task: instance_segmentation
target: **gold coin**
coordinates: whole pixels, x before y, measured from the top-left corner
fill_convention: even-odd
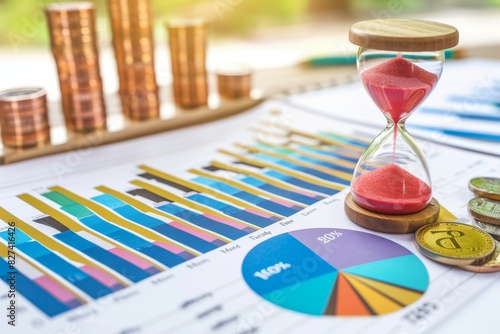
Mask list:
[[[460,268],[468,271],[484,273],[495,272],[500,271],[500,242],[496,240],[495,239],[496,248],[494,253],[492,257],[488,262],[468,265],[459,266]]]
[[[495,244],[494,240],[490,235],[479,229],[473,226],[461,223],[449,222],[443,222],[425,225],[415,232],[415,241],[420,252],[427,257],[438,262],[453,265],[467,265],[476,263],[491,256],[495,249]]]

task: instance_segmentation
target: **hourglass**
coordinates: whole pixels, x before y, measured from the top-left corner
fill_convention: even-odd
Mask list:
[[[387,126],[370,144],[360,158],[355,169],[351,183],[351,191],[345,201],[345,210],[349,218],[359,225],[376,231],[392,233],[405,233],[412,232],[424,225],[435,221],[439,215],[440,205],[432,196],[430,172],[422,150],[405,128],[405,122],[417,106],[421,104],[437,84],[444,65],[444,49],[456,46],[458,42],[458,30],[448,25],[429,21],[406,19],[381,19],[358,22],[350,28],[349,38],[351,42],[359,46],[357,58],[358,73],[367,92],[386,118]]]

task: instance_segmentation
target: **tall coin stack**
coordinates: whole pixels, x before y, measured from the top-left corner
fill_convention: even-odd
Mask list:
[[[63,111],[67,127],[78,132],[89,132],[106,128],[106,116],[96,39],[95,22],[95,6],[89,2],[76,2],[72,3],[56,3],[47,6],[45,10],[48,21],[51,46],[57,67],[61,93]]]
[[[206,52],[208,32],[208,25],[204,20],[198,19],[178,19],[167,22],[172,72],[173,76],[173,85],[174,97],[176,104],[182,108],[195,108],[207,104],[208,95],[206,65]]]
[[[44,89],[36,87],[37,88],[24,88],[7,90],[0,93],[0,124],[2,139],[4,145],[16,148],[22,148],[42,146],[50,142],[50,128],[48,120],[46,93]]]
[[[108,0],[112,31],[114,49],[120,84],[119,93],[121,100],[123,113],[129,118],[136,120],[141,120],[159,117],[159,110],[160,106],[154,64],[154,41],[152,31],[153,24],[150,4],[150,0]]]

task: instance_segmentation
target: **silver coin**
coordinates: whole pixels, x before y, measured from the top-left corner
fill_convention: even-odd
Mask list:
[[[472,222],[473,225],[478,228],[486,232],[495,237],[500,237],[500,226],[486,223],[477,219],[474,219]]]

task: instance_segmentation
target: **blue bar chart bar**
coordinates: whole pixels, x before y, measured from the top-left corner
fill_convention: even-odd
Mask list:
[[[208,177],[201,176],[193,178],[192,181],[212,188],[261,207],[284,216],[289,216],[303,209],[303,207],[290,205],[285,205],[278,202],[255,195],[247,191],[242,190],[230,185],[224,183],[220,181],[214,180]],[[296,194],[298,197],[287,197],[293,200],[297,200],[300,194]],[[307,198],[311,200],[311,204],[315,202],[313,198]],[[255,187],[264,190],[266,190],[261,187],[257,186]],[[261,182],[261,186],[265,183]],[[248,184],[254,186],[254,184]]]
[[[106,274],[88,266],[77,267],[65,260],[25,234],[17,228],[16,232],[17,248],[24,253],[62,277],[75,286],[93,298],[98,298],[106,295],[123,288],[121,284]],[[2,231],[0,235],[3,239],[8,240],[7,231]]]
[[[57,192],[47,192],[42,195],[60,205],[62,205],[60,209],[74,216],[85,225],[94,230],[106,235],[111,238],[146,255],[147,255],[168,267],[172,267],[183,262],[191,257],[178,250],[171,251],[146,240],[103,219],[82,205],[73,201],[67,197]]]
[[[130,220],[159,232],[160,233],[198,251],[204,253],[217,248],[217,244],[212,243],[195,236],[153,217],[143,213],[113,196],[106,194],[105,194],[91,198],[94,200],[112,209],[124,217]]]

